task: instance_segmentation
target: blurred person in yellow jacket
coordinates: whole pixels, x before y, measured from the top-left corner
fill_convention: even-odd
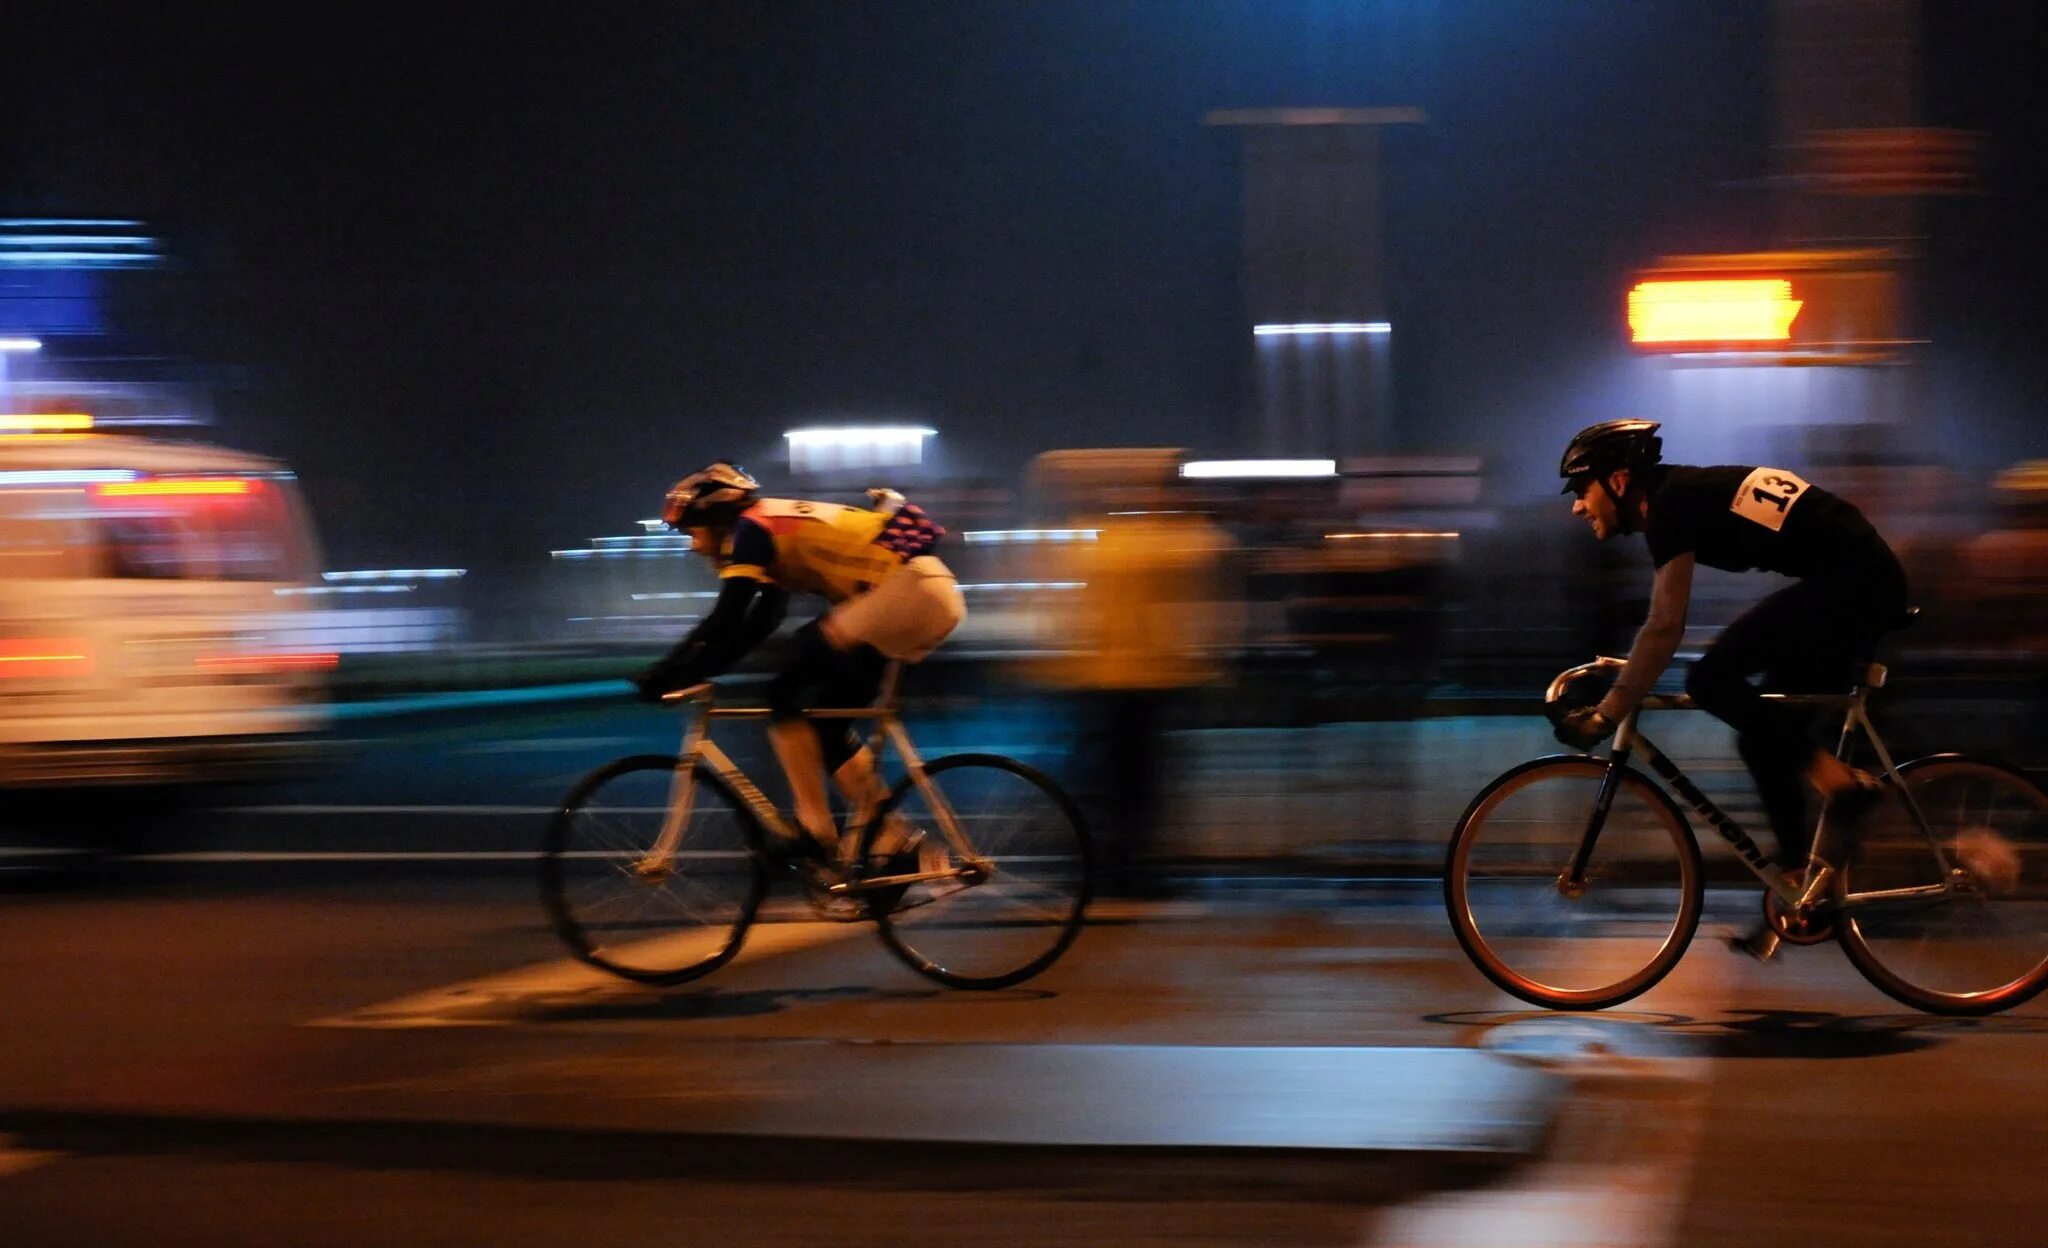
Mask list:
[[[1176,694],[1226,677],[1225,657],[1243,595],[1230,593],[1223,582],[1232,542],[1200,509],[1178,476],[1183,453],[1169,448],[1050,451],[1033,462],[1033,489],[1062,516],[1065,529],[1093,532],[1093,539],[1044,545],[1041,579],[1075,586],[1061,595],[1058,610],[1045,617],[1054,632],[1039,676],[1052,686],[1081,693],[1090,707],[1098,775],[1093,785],[1104,813],[1105,891],[1130,895],[1159,882],[1149,871],[1160,831],[1165,736]]]

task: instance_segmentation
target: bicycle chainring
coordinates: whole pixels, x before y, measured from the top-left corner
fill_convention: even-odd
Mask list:
[[[1834,938],[1835,930],[1831,915],[1825,912],[1811,913],[1802,918],[1793,914],[1773,891],[1766,889],[1763,899],[1764,918],[1771,931],[1786,943],[1797,945],[1813,945],[1823,943]]]

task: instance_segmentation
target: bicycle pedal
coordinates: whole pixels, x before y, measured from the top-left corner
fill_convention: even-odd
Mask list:
[[[826,920],[836,922],[856,922],[867,917],[866,907],[856,894],[831,892],[828,884],[820,883],[816,877],[807,876],[804,881],[805,898],[816,914]]]
[[[1751,958],[1760,963],[1767,964],[1776,956],[1781,942],[1779,936],[1767,927],[1745,935],[1732,935],[1726,938],[1726,944],[1732,951]]]

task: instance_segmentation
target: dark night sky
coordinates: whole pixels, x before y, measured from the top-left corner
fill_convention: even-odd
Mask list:
[[[1249,348],[1238,297],[1237,137],[1198,124],[1213,107],[1419,104],[1431,118],[1388,146],[1390,269],[1403,413],[1416,449],[1511,450],[1523,411],[1556,428],[1572,377],[1617,350],[1616,282],[1647,255],[1763,245],[1769,148],[1769,4],[1670,0],[1586,5],[1356,0],[1108,0],[906,3],[769,3],[564,6],[531,16],[492,6],[164,7],[138,22],[113,9],[55,9],[9,50],[0,207],[15,213],[140,216],[160,225],[179,260],[148,331],[245,379],[225,398],[223,440],[286,456],[301,470],[337,565],[486,562],[623,529],[674,476],[719,453],[766,461],[792,422],[913,417],[939,426],[949,457],[1005,476],[1037,449],[1114,442],[1227,447],[1242,409]],[[1990,420],[2000,445],[2039,455],[2041,250],[2041,19],[2034,5],[1930,5],[1926,120],[1991,132],[1990,195],[1936,207],[1928,310],[1950,355],[1936,391]]]

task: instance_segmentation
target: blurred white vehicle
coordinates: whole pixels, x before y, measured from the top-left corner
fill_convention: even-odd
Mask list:
[[[288,593],[318,576],[315,540],[291,474],[275,461],[204,445],[90,432],[86,417],[0,417],[0,788],[177,785],[259,777],[304,757],[308,733],[325,726],[323,686],[336,655],[301,652],[274,642],[305,598]]]

